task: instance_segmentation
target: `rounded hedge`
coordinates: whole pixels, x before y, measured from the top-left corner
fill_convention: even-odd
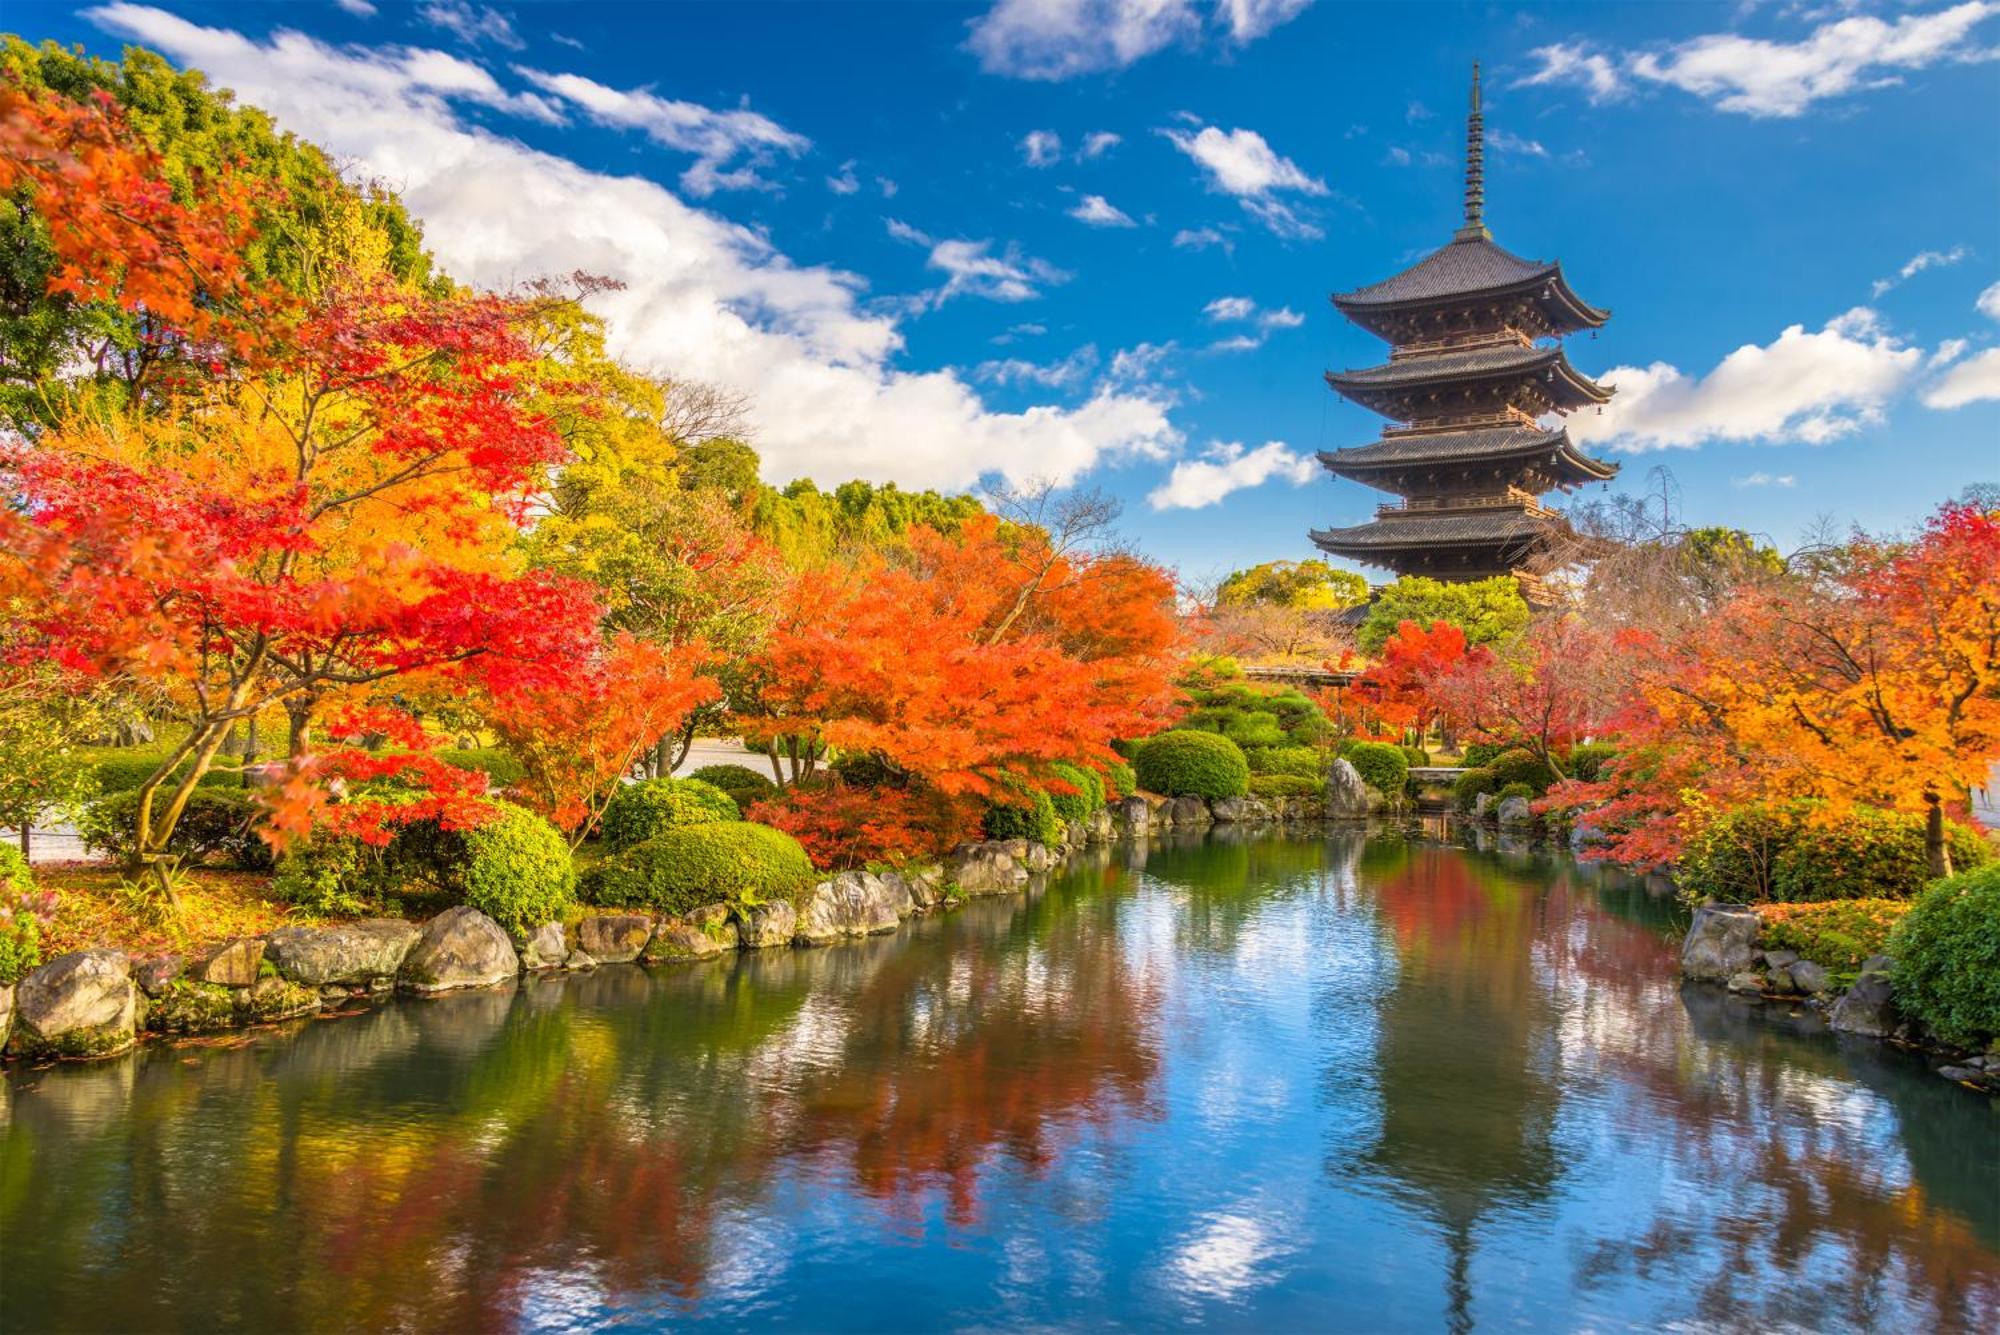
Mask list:
[[[1468,814],[1475,808],[1479,796],[1495,792],[1499,788],[1492,771],[1484,767],[1468,767],[1454,781],[1452,793],[1455,809]]]
[[[1167,796],[1192,796],[1210,799],[1241,796],[1247,792],[1249,771],[1243,752],[1233,740],[1216,734],[1190,730],[1170,730],[1148,739],[1135,760],[1136,779],[1143,789]]]
[[[1426,767],[1431,764],[1431,756],[1421,748],[1413,746],[1401,746],[1400,749],[1410,767]]]
[[[575,900],[576,878],[568,844],[558,829],[543,817],[513,804],[497,803],[497,816],[462,834],[464,861],[456,873],[462,902],[488,915],[519,940],[549,921],[561,919]]]
[[[245,790],[195,787],[167,843],[167,852],[190,862],[202,862],[218,855],[229,865],[259,870],[272,866],[272,851],[255,829],[260,809]],[[87,848],[123,861],[131,858],[135,851],[139,796],[137,788],[108,793],[90,804],[78,824],[79,836]],[[162,789],[154,790],[154,820],[164,809],[169,795]]]
[[[1539,795],[1555,782],[1555,773],[1547,763],[1525,748],[1513,748],[1496,756],[1485,766],[1492,770],[1496,780],[1502,787],[1517,783],[1527,784],[1535,795]]]
[[[1276,714],[1266,711],[1244,713],[1221,729],[1223,734],[1243,748],[1283,746],[1289,739]]]
[[[742,814],[736,802],[719,788],[696,779],[659,778],[623,785],[607,805],[601,823],[601,834],[607,846],[616,851],[647,841],[671,829],[708,823],[740,821]]]
[[[31,902],[36,890],[28,861],[12,843],[0,843],[0,986],[13,983],[40,963],[40,924]]]
[[[579,886],[586,901],[608,907],[642,907],[681,915],[716,901],[753,905],[791,898],[818,877],[804,848],[788,834],[767,826],[741,821],[717,822],[675,827],[612,856],[586,870]]]
[[[1286,773],[1252,774],[1248,786],[1249,795],[1257,797],[1315,797],[1324,795],[1325,785],[1322,780]]]
[[[1896,962],[1892,977],[1895,997],[1900,1010],[1922,1022],[1944,1041],[1967,1047],[1978,1046],[2000,1036],[2000,866],[1990,865],[1937,881],[1919,897],[1890,934],[1889,951]]]
[[[1599,742],[1578,745],[1571,750],[1568,759],[1568,766],[1572,777],[1585,782],[1598,782],[1603,776],[1605,766],[1618,755],[1617,748],[1611,744]]]
[[[1057,762],[1050,766],[1051,774],[1078,791],[1071,793],[1050,792],[1049,796],[1055,813],[1064,821],[1073,823],[1085,821],[1105,804],[1103,779],[1095,772],[1084,767],[1066,762]]]
[[[1106,793],[1107,799],[1130,797],[1137,791],[1137,781],[1135,772],[1131,765],[1121,762],[1113,762],[1107,766],[1105,777]]]
[[[735,764],[717,764],[698,768],[687,775],[687,779],[706,783],[726,793],[743,811],[757,802],[776,794],[778,786],[769,776],[748,766]]]
[[[1324,762],[1321,753],[1314,748],[1301,746],[1277,746],[1244,753],[1253,774],[1285,775],[1316,780],[1323,779]]]
[[[517,783],[525,776],[526,770],[522,762],[510,753],[497,747],[476,748],[446,748],[438,752],[438,758],[454,767],[486,773],[491,787],[502,788]]]
[[[1518,781],[1500,786],[1495,794],[1495,806],[1517,797],[1532,800],[1538,795],[1530,784]]]
[[[1344,757],[1353,765],[1367,786],[1393,798],[1401,794],[1407,782],[1409,764],[1400,747],[1381,743],[1355,742],[1344,749]]]
[[[1686,840],[1676,877],[1682,893],[1692,901],[1711,899],[1726,902],[1820,902],[1846,899],[1909,898],[1919,893],[1929,880],[1924,817],[1916,814],[1855,809],[1841,812],[1837,821],[1825,818],[1813,801],[1753,804],[1723,812],[1702,823]],[[1955,869],[1970,870],[1991,861],[1991,847],[1979,834],[1951,822],[1946,828]]]
[[[1480,742],[1466,745],[1461,752],[1461,764],[1468,768],[1487,768],[1495,758],[1511,749],[1507,743]]]
[[[987,839],[1002,840],[1019,838],[1050,846],[1060,842],[1062,831],[1051,794],[1035,789],[1022,794],[1018,802],[994,803],[988,806],[982,815],[982,829]]]

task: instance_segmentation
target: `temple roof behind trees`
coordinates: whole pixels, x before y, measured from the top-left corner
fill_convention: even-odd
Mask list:
[[[1319,461],[1335,474],[1363,473],[1444,464],[1524,459],[1547,455],[1578,482],[1605,480],[1617,474],[1617,465],[1591,458],[1577,450],[1564,430],[1548,431],[1530,427],[1511,426],[1390,436],[1363,446],[1319,452]]]

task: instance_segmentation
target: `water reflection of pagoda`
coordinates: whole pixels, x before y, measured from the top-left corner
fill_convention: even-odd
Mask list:
[[[1396,572],[1457,581],[1521,572],[1526,563],[1570,535],[1562,516],[1540,504],[1541,494],[1610,479],[1618,468],[1578,451],[1563,429],[1543,429],[1540,417],[1605,403],[1612,392],[1573,369],[1556,339],[1604,324],[1609,313],[1584,303],[1566,283],[1559,263],[1524,260],[1497,245],[1483,222],[1483,125],[1478,68],[1475,64],[1469,120],[1464,223],[1450,243],[1385,281],[1332,297],[1347,319],[1392,343],[1391,359],[1383,365],[1325,375],[1336,393],[1393,421],[1377,442],[1318,455],[1330,473],[1397,495],[1369,523],[1310,534],[1323,551]]]

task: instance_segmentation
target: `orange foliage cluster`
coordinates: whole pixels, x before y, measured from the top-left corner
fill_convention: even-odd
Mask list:
[[[786,831],[800,842],[818,869],[842,871],[872,863],[900,864],[938,859],[954,847],[978,836],[981,819],[976,802],[929,788],[882,788],[794,787],[758,803],[745,813],[747,818]]]

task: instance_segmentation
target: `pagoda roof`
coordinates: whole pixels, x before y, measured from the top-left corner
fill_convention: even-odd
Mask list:
[[[1536,538],[1559,526],[1560,521],[1532,514],[1521,508],[1488,508],[1457,511],[1407,511],[1388,514],[1361,525],[1310,532],[1314,544],[1332,553],[1375,552],[1423,546],[1492,546],[1513,544]]]
[[[1332,297],[1335,306],[1356,323],[1376,331],[1373,317],[1393,311],[1458,304],[1520,293],[1538,296],[1554,330],[1566,332],[1603,325],[1610,313],[1586,304],[1568,285],[1559,262],[1522,259],[1492,241],[1482,225],[1459,234],[1454,240],[1388,279]]]
[[[1550,401],[1566,409],[1609,401],[1612,392],[1574,370],[1560,346],[1538,347],[1509,343],[1477,349],[1407,356],[1373,367],[1326,373],[1327,382],[1345,397],[1393,417],[1399,415],[1384,408],[1401,389],[1496,379],[1515,379],[1539,374],[1547,383]]]
[[[1578,482],[1607,480],[1617,473],[1618,465],[1590,457],[1577,450],[1563,429],[1550,431],[1527,426],[1503,426],[1390,436],[1363,446],[1320,452],[1318,458],[1327,469],[1337,475],[1363,474],[1475,461],[1499,461],[1548,454]]]

